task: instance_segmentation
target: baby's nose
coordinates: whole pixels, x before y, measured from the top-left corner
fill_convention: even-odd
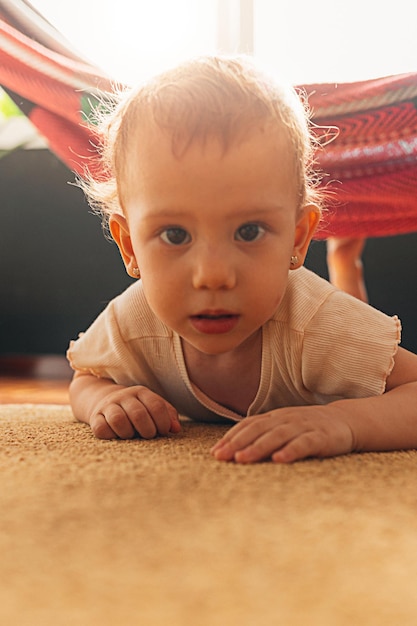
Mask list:
[[[219,247],[205,246],[200,248],[193,261],[193,286],[197,289],[232,289],[236,283],[236,269],[232,257]]]

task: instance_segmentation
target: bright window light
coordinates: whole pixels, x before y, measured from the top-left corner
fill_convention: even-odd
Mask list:
[[[350,82],[409,72],[417,72],[417,44],[416,29],[411,0],[397,0],[389,2],[377,0],[283,0],[254,0],[254,42],[255,56],[277,70],[288,81],[294,84],[321,82]]]
[[[31,0],[33,6],[57,28],[81,54],[108,73],[113,79],[130,84],[148,77],[191,56],[216,52],[217,18],[217,0],[119,0],[73,0],[69,3],[62,3],[56,0]]]
[[[253,0],[253,36],[255,56],[289,82],[295,84],[321,82],[348,82],[407,72],[417,71],[415,24],[409,0],[397,0],[387,3],[379,0],[271,0]],[[216,52],[218,2],[231,2],[232,6],[238,7],[238,0],[74,0],[67,3],[54,0],[31,0],[32,4],[85,56],[117,80],[128,83],[135,82],[195,54]]]

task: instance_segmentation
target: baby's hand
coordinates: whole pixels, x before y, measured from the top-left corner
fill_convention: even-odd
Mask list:
[[[132,386],[118,389],[107,394],[96,406],[89,418],[89,423],[95,436],[101,439],[111,439],[115,438],[130,439],[138,435],[145,439],[150,439],[160,435],[166,435],[170,433],[178,433],[181,429],[177,412],[175,408],[161,397],[144,386]]]
[[[293,407],[280,409],[264,414],[246,418],[241,422],[230,429],[223,438],[212,447],[211,452],[216,459],[224,461],[235,461],[241,463],[250,463],[270,459],[275,462],[287,463],[310,457],[325,457],[334,456],[351,452],[354,446],[354,437],[348,422],[338,416],[338,411],[334,406],[334,413],[331,405],[309,407]]]

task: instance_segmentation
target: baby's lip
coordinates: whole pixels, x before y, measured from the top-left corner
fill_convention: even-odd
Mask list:
[[[235,328],[239,321],[240,315],[233,312],[221,309],[208,309],[200,312],[194,315],[190,316],[190,321],[193,327],[199,332],[203,334],[222,334],[230,332]]]
[[[209,318],[207,319],[213,318],[236,317],[240,314],[232,311],[220,309],[208,309],[199,312],[191,316],[193,318]]]

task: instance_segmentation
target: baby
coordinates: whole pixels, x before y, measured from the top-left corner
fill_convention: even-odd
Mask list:
[[[92,206],[101,212],[118,246],[128,274],[138,280],[107,306],[88,330],[69,346],[68,357],[75,374],[69,390],[74,416],[89,425],[97,438],[151,438],[180,432],[179,414],[199,421],[236,423],[210,451],[217,460],[249,463],[267,459],[285,463],[312,456],[323,457],[361,451],[417,448],[417,356],[399,347],[400,323],[330,285],[302,266],[321,215],[321,200],[314,165],[314,145],[306,108],[296,93],[273,82],[244,57],[205,57],[190,61],[121,96],[120,101],[101,123],[101,175],[91,176],[81,183]]]

